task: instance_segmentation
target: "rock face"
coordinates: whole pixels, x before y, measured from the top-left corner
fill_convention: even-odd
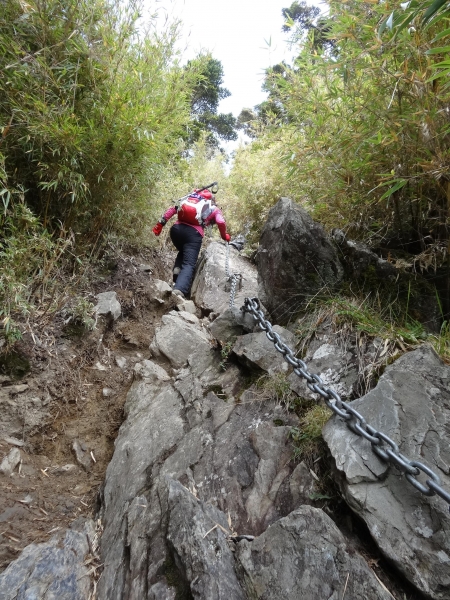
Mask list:
[[[257,258],[259,296],[276,323],[283,325],[289,322],[307,300],[313,297],[321,290],[332,290],[342,281],[343,270],[335,248],[320,225],[312,220],[308,213],[288,198],[282,198],[271,210],[262,232]]]
[[[278,521],[252,542],[242,541],[238,544],[237,557],[247,589],[247,598],[264,598],[264,600],[277,600],[282,598],[288,600],[315,600],[322,598],[339,600],[344,597],[353,598],[370,598],[382,600],[392,600],[392,595],[382,588],[365,561],[350,548],[332,520],[321,510],[308,506],[304,506]]]
[[[373,453],[369,442],[354,434],[336,417],[325,426],[323,433],[336,463],[336,468],[346,476],[342,480],[342,489],[348,503],[366,522],[373,537],[382,551],[415,586],[430,598],[442,600],[450,597],[450,517],[445,502],[437,496],[427,497],[411,485],[397,469],[390,467]],[[376,388],[360,399],[352,402],[352,406],[365,417],[368,423],[391,438],[400,447],[400,452],[409,458],[423,462],[439,476],[445,489],[450,490],[450,452],[448,443],[450,416],[450,368],[442,363],[430,348],[425,346],[403,356],[386,369]],[[418,477],[419,482],[424,483],[425,478]]]
[[[225,534],[229,526],[223,513],[207,503],[201,503],[185,488],[177,482],[170,479],[168,483],[169,489],[168,501],[170,514],[169,519],[167,538],[174,551],[178,563],[182,565],[185,577],[191,583],[191,591],[194,598],[214,598],[226,600],[244,600],[245,596],[241,588],[236,574],[234,557]]]
[[[273,402],[259,400],[257,391],[248,385],[238,366],[232,364],[223,372],[220,356],[204,320],[182,311],[172,311],[163,318],[151,345],[152,360],[143,361],[136,368],[136,380],[131,387],[125,407],[126,420],[121,427],[105,482],[102,513],[104,531],[101,542],[101,558],[104,568],[98,587],[99,600],[157,598],[174,599],[174,585],[178,596],[210,600],[220,599],[279,598],[279,590],[293,598],[305,593],[314,596],[316,579],[308,583],[306,575],[297,582],[292,579],[280,582],[269,595],[257,595],[248,588],[247,582],[253,570],[257,581],[259,567],[251,567],[245,557],[245,567],[234,557],[239,535],[258,536],[300,506],[311,504],[316,483],[308,467],[294,464],[290,438],[291,426],[298,426],[298,419]],[[216,254],[207,249],[200,270],[210,283],[197,274],[196,294],[205,311],[228,306],[229,294],[219,284],[224,255],[220,245]],[[233,351],[245,362],[268,374],[280,357],[262,332],[239,335]],[[344,547],[325,516],[318,508],[316,512],[327,522],[322,540],[323,547],[340,558]],[[339,567],[327,572],[328,561],[323,559],[323,588],[343,590],[345,575]],[[298,555],[291,556],[292,547],[282,535],[273,544],[273,552],[286,562],[298,560]],[[368,599],[385,597],[381,586],[371,580],[372,584],[355,589],[366,590]],[[305,569],[317,572],[316,557],[305,552],[303,558]],[[241,295],[251,295],[253,290],[246,288],[245,281],[256,282],[254,273],[245,277]],[[296,345],[293,333],[277,328],[289,344]],[[357,572],[366,580],[371,569],[366,565]],[[223,327],[211,328],[221,339],[225,334]],[[357,564],[366,564],[359,556]]]
[[[230,284],[226,274],[227,246],[222,243],[213,242],[201,254],[197,267],[191,290],[191,296],[197,306],[206,312],[219,314],[229,307],[230,293]],[[246,259],[240,256],[239,252],[234,247],[228,246],[228,273],[240,273],[242,277],[242,285],[237,287],[235,305],[241,307],[246,296],[256,296],[258,289],[256,272],[254,266]]]

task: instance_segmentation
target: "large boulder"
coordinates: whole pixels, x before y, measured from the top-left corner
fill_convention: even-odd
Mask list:
[[[320,599],[337,600],[343,598],[373,600],[392,600],[392,595],[382,586],[361,556],[348,546],[345,539],[331,519],[321,510],[307,506],[303,506],[268,528],[266,532],[251,542],[244,540],[239,543],[236,553],[242,579],[246,584],[247,598],[270,600],[316,600]]]
[[[279,372],[288,374],[293,368],[286,362],[282,354],[277,351],[273,343],[267,337],[266,333],[262,331],[258,331],[237,337],[232,349],[233,352],[243,364],[257,370],[258,368],[266,372],[270,375]],[[279,335],[282,342],[292,349],[295,349],[297,339],[293,333],[277,325],[273,326],[273,332]]]
[[[257,279],[255,267],[233,247],[217,242],[211,242],[201,254],[197,266],[191,290],[191,297],[197,306],[207,313],[221,314],[229,307],[230,299],[230,283],[227,273],[227,261],[228,263],[228,274],[239,273],[242,277],[240,284],[236,286],[235,303],[237,307],[242,306],[245,296],[257,296]]]
[[[345,499],[355,512],[365,520],[372,535],[381,550],[405,577],[430,599],[443,600],[450,597],[450,519],[447,503],[438,496],[428,497],[411,485],[399,471],[377,457],[368,441],[349,430],[337,416],[324,426],[323,434],[333,456],[337,469],[343,476],[340,480]],[[444,489],[450,493],[450,478],[449,474],[450,452],[448,441],[450,417],[450,368],[442,362],[430,347],[425,346],[404,355],[387,368],[375,389],[351,404],[372,427],[390,437],[400,447],[400,452],[411,460],[417,460],[432,469],[440,478]],[[423,485],[424,479],[421,475],[418,479]]]
[[[196,316],[183,311],[181,312],[172,311],[162,317],[161,323],[156,329],[155,336],[150,347],[153,355],[166,357],[174,368],[181,368],[187,364],[189,357],[195,355],[208,356],[211,351],[212,341],[208,335],[199,325],[199,321]],[[202,364],[205,368],[206,357]]]
[[[343,269],[334,246],[328,238],[321,225],[313,221],[306,211],[286,197],[282,199],[272,208],[262,232],[256,260],[258,272],[259,297],[277,323],[286,324],[298,313],[304,303],[322,290],[332,290],[342,281]]]
[[[69,530],[59,532],[47,542],[39,544],[31,544],[25,548],[17,560],[13,561],[0,576],[0,600],[29,600],[37,598],[41,600],[85,600],[89,598],[93,587],[89,565],[89,558],[94,558],[90,555],[94,542],[95,531],[93,522],[89,520],[78,519]]]

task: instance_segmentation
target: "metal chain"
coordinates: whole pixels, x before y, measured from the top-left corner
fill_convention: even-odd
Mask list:
[[[383,461],[391,464],[404,473],[407,480],[417,489],[426,496],[438,495],[448,503],[450,512],[450,493],[441,487],[440,477],[428,467],[420,462],[412,460],[401,454],[396,443],[385,434],[377,430],[367,423],[364,417],[347,403],[341,399],[337,392],[327,387],[318,375],[309,372],[305,362],[295,357],[293,352],[287,345],[283,343],[280,336],[274,331],[270,322],[265,319],[257,298],[245,298],[244,305],[240,310],[250,313],[257,322],[259,327],[265,332],[268,339],[273,342],[277,351],[281,353],[286,361],[293,367],[296,374],[306,380],[309,389],[323,398],[326,404],[334,413],[342,418],[350,429],[370,442],[374,453]],[[430,477],[424,485],[416,479],[421,472]]]
[[[230,273],[229,268],[229,261],[230,245],[231,244],[227,243],[226,259],[225,264],[225,272],[228,279],[231,282],[229,307],[232,308],[234,305],[235,296],[238,282],[240,287],[242,283],[242,273]]]

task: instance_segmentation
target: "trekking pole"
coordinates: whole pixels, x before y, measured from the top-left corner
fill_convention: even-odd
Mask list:
[[[218,182],[216,181],[200,189],[196,190],[195,194],[196,193],[199,193],[207,189],[213,188],[214,186],[218,186]],[[178,206],[178,202],[179,203],[188,198],[191,196],[192,192],[190,192],[190,193],[180,198],[176,201],[175,206]],[[212,193],[217,193],[217,188],[216,190],[212,190]]]

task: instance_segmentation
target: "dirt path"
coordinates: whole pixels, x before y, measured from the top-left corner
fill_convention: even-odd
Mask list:
[[[107,279],[94,285],[92,293],[115,290],[122,306],[123,316],[105,329],[100,323],[94,331],[79,337],[77,329],[68,327],[60,315],[47,330],[39,332],[39,336],[26,335],[18,345],[19,356],[29,362],[29,371],[24,374],[17,362],[0,366],[0,403],[2,407],[2,426],[0,438],[0,461],[15,448],[20,451],[20,460],[11,474],[0,474],[0,571],[4,569],[29,543],[46,541],[58,528],[65,528],[80,515],[94,516],[99,491],[114,448],[114,441],[122,420],[122,412],[127,392],[133,378],[133,368],[136,362],[149,357],[149,345],[159,318],[171,307],[154,305],[146,291],[150,278],[169,279],[171,257],[154,254],[145,257],[119,260],[116,268]]]

